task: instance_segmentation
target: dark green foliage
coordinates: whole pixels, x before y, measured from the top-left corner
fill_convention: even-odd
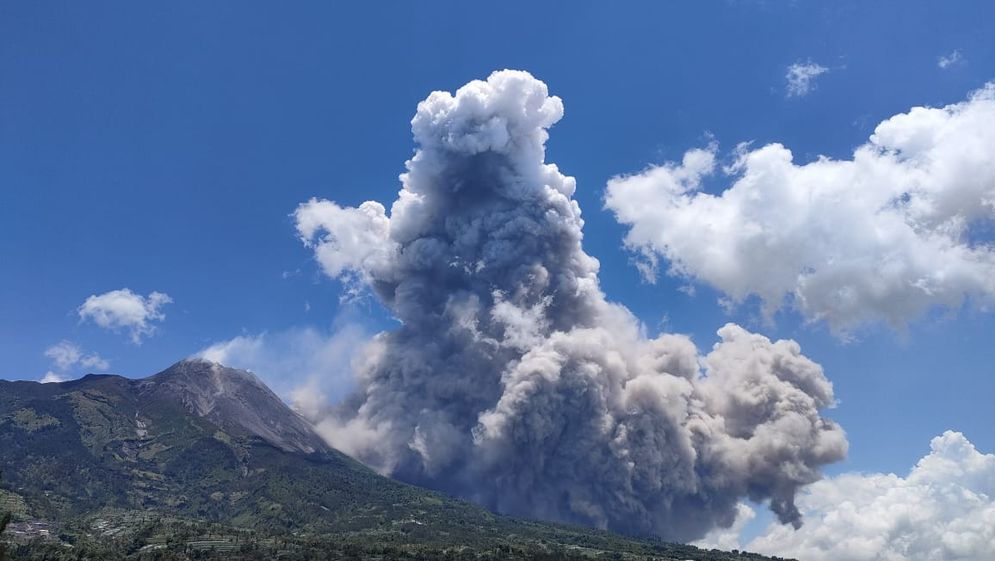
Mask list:
[[[4,512],[0,517],[0,536],[1,536],[10,522],[12,518],[12,514],[8,512]],[[6,544],[0,541],[0,561],[4,561],[8,558],[7,555],[7,549]]]
[[[253,436],[226,433],[163,392],[147,392],[141,382],[112,376],[91,376],[75,382],[54,384],[0,381],[0,464],[6,468],[5,490],[26,506],[25,521],[49,523],[34,534],[22,531],[10,547],[14,560],[77,560],[308,559],[447,560],[683,560],[768,559],[750,554],[733,554],[567,526],[524,521],[496,515],[476,505],[384,478],[339,452],[306,454],[283,451]]]
[[[363,533],[344,535],[267,534],[217,525],[166,518],[159,518],[136,525],[128,531],[113,538],[81,537],[71,548],[59,543],[39,541],[15,546],[14,553],[20,561],[85,559],[113,561],[118,560],[263,560],[280,559],[294,561],[335,559],[348,560],[500,561],[674,561],[682,560],[737,561],[760,561],[771,559],[752,554],[701,550],[693,547],[674,544],[641,544],[627,541],[621,549],[607,550],[550,542],[539,539],[496,540],[471,538],[460,543],[439,539],[422,543],[413,543],[402,540],[385,540],[375,535]],[[115,519],[114,524],[129,525],[127,519]]]

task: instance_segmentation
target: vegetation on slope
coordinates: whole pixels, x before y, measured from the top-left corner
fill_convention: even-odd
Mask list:
[[[497,515],[470,503],[387,479],[334,450],[288,451],[224,419],[195,414],[185,399],[147,382],[112,376],[91,376],[75,382],[42,385],[28,382],[0,382],[0,464],[6,467],[0,506],[14,517],[7,533],[15,559],[504,559],[613,559],[708,560],[761,558],[620,536],[584,528],[524,521]],[[275,422],[270,437],[294,419]],[[266,396],[240,396],[247,405]]]

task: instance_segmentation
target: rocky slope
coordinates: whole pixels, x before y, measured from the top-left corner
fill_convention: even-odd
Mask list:
[[[191,413],[208,420],[229,434],[241,436],[256,436],[281,450],[302,452],[306,454],[332,452],[325,442],[314,433],[310,424],[287,407],[258,377],[247,371],[234,369],[200,359],[187,359],[160,373],[139,382],[138,391],[153,398],[180,399]]]

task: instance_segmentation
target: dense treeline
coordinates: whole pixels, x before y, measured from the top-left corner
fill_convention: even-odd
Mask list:
[[[3,540],[3,535],[12,518],[12,512],[0,512],[0,561],[7,561],[8,557],[6,544]],[[2,472],[0,472],[0,483],[2,483]]]
[[[293,561],[346,560],[413,561],[677,561],[685,557],[669,555],[636,555],[617,552],[592,552],[555,546],[499,546],[481,550],[472,547],[452,548],[440,548],[413,546],[386,546],[358,543],[330,544],[320,539],[313,542],[305,540],[275,546],[270,544],[246,543],[234,548],[213,546],[173,545],[151,550],[142,550],[128,554],[127,549],[93,544],[69,548],[55,543],[37,543],[18,545],[13,548],[14,559],[21,561],[113,561],[118,560],[155,561],[229,560],[238,561],[268,561],[274,559]],[[713,561],[760,559],[760,556],[714,551],[699,559]]]
[[[144,514],[139,518],[135,513],[102,519],[91,519],[67,525],[59,535],[11,544],[12,558],[18,561],[178,561],[211,560],[258,561],[277,559],[288,561],[348,560],[407,561],[652,561],[696,560],[701,561],[757,561],[769,558],[743,552],[704,551],[690,546],[661,543],[641,551],[625,548],[610,551],[579,545],[566,545],[544,541],[517,540],[496,541],[487,537],[456,542],[442,535],[435,540],[406,540],[403,534],[307,535],[263,532],[220,525]]]
[[[148,561],[211,560],[258,561],[277,559],[292,561],[345,560],[414,561],[671,561],[690,559],[709,561],[768,559],[750,554],[699,550],[689,557],[688,551],[661,551],[656,554],[638,554],[622,552],[601,552],[579,548],[568,548],[553,544],[443,547],[415,545],[385,545],[365,540],[342,542],[325,538],[247,539],[240,543],[220,539],[215,535],[212,540],[203,539],[187,542],[172,542],[135,547],[136,543],[87,541],[70,546],[52,541],[36,541],[12,547],[13,558],[19,561],[112,561],[119,560]]]

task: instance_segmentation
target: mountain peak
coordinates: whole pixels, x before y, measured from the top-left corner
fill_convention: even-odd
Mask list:
[[[225,393],[229,388],[236,387],[240,384],[249,384],[270,393],[269,387],[253,373],[247,370],[231,368],[220,363],[197,357],[182,359],[163,371],[149,378],[161,383],[170,383],[184,385],[191,385],[200,389],[205,393]]]
[[[292,410],[255,375],[249,371],[231,368],[202,358],[190,358],[179,361],[160,373],[139,382],[143,391],[171,395],[179,399],[190,412],[211,421],[227,432],[255,435],[283,450],[309,453],[330,451],[329,447],[314,431],[312,425]]]

